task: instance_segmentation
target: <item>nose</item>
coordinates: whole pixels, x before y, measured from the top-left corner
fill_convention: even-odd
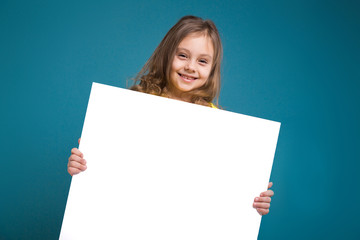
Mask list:
[[[195,72],[195,69],[193,61],[189,60],[191,61],[187,61],[185,66],[185,70],[189,72]]]

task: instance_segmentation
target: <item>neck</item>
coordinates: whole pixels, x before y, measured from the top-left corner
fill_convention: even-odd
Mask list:
[[[169,86],[167,86],[165,93],[165,95],[169,98],[173,99],[187,102],[191,102],[191,95],[190,95],[185,92],[180,91],[173,87]]]

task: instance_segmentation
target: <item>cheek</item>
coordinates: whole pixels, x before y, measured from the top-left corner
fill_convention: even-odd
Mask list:
[[[168,75],[170,81],[173,81],[174,79],[174,77],[176,73],[176,69],[173,63],[172,65],[169,73],[169,77]]]
[[[209,69],[204,69],[203,73],[203,77],[207,79],[209,78],[211,71],[210,67]]]
[[[180,62],[178,60],[174,59],[172,63],[171,73],[172,72],[173,73],[177,71],[178,71],[181,66]]]

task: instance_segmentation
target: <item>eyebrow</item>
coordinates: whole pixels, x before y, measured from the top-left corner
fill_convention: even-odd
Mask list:
[[[213,57],[211,55],[207,54],[200,54],[200,56],[209,57],[211,60]],[[183,50],[184,51],[190,52],[188,49],[184,48],[177,48],[177,51]]]

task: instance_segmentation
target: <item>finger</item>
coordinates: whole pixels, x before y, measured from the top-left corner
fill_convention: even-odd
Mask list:
[[[72,176],[77,174],[81,172],[82,171],[76,168],[69,167],[68,169],[68,173]]]
[[[266,191],[261,193],[260,196],[263,197],[270,197],[274,196],[274,192],[272,190],[268,190]]]
[[[270,203],[271,201],[271,197],[256,197],[254,201],[255,202],[259,202]]]
[[[71,150],[71,153],[76,155],[82,158],[83,158],[83,154],[78,150],[80,149],[74,148]]]
[[[256,209],[259,214],[261,215],[265,215],[269,213],[269,209],[266,209],[258,208]]]
[[[86,160],[78,156],[79,155],[72,154],[71,156],[70,154],[69,161],[69,162],[72,161],[78,162],[82,164],[86,165]]]
[[[68,165],[69,168],[75,168],[80,170],[83,171],[87,169],[87,166],[78,162],[74,161],[70,161]]]
[[[269,182],[268,187],[268,189],[272,187],[273,186],[273,182]]]
[[[78,144],[80,144],[81,138],[78,139]]]
[[[258,202],[254,202],[253,204],[253,208],[258,208],[269,209],[270,207],[270,203]]]

